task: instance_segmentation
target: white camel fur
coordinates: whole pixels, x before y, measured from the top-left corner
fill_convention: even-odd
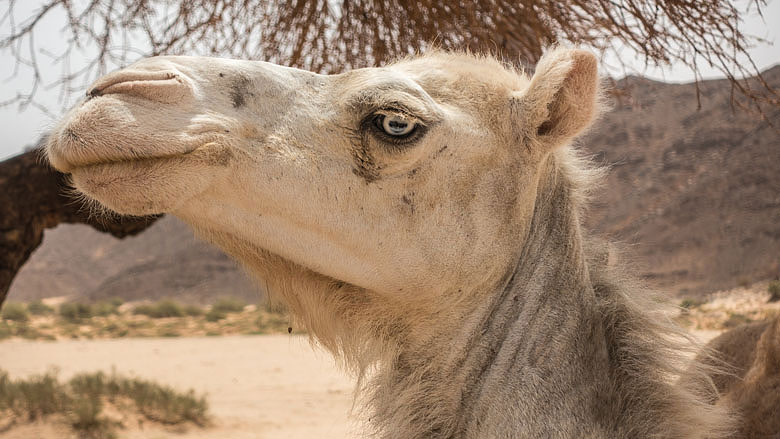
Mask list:
[[[694,386],[670,382],[683,368],[678,342],[681,331],[647,312],[649,301],[614,269],[606,246],[585,237],[580,225],[580,211],[594,174],[569,144],[592,124],[601,107],[597,60],[582,50],[554,49],[545,55],[530,78],[487,57],[440,53],[407,59],[391,65],[327,76],[261,62],[189,57],[153,57],[101,78],[51,135],[46,153],[54,167],[72,175],[73,184],[86,198],[122,214],[172,213],[190,224],[199,235],[223,248],[266,284],[316,340],[361,376],[360,394],[367,408],[370,433],[387,438],[439,437],[444,438],[685,438],[718,437],[729,421],[722,408],[708,405]]]

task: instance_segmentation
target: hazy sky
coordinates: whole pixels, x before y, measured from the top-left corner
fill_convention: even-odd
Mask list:
[[[0,160],[19,153],[27,146],[35,143],[41,134],[49,130],[56,121],[37,108],[29,107],[22,111],[15,105],[0,108],[0,127],[4,133],[4,138],[0,143]],[[777,41],[780,30],[780,0],[773,0],[763,11],[764,15],[763,20],[755,14],[747,17],[743,27],[744,32],[767,39],[771,43],[752,48],[751,53],[761,71],[780,62],[780,41]],[[0,50],[0,102],[8,100],[21,91],[29,90],[31,83],[31,70],[23,66],[15,72],[14,67],[15,61],[10,50]],[[626,52],[620,56],[629,66],[629,72],[613,68],[608,64],[616,64],[608,61],[604,67],[614,76],[622,76],[626,73],[638,73],[656,79],[671,82],[687,82],[693,80],[693,74],[682,66],[674,66],[670,69],[645,69],[634,54]],[[64,24],[64,15],[53,13],[43,20],[35,37],[37,46],[52,53],[60,53],[64,45],[64,35],[61,31]],[[57,85],[38,89],[38,100],[45,104],[56,117],[61,115],[61,107],[72,105],[80,96],[71,96],[70,102],[62,102],[59,95],[60,89]],[[44,84],[53,84],[62,72],[62,66],[58,65],[46,66],[47,57],[43,51],[38,56],[41,65]],[[17,22],[26,16],[23,10],[32,11],[38,8],[41,0],[28,0],[18,3]],[[708,79],[722,76],[715,69],[703,69],[703,76]],[[10,33],[10,24],[6,21],[0,27],[0,39]],[[73,57],[71,71],[78,69],[77,61],[79,57]],[[5,13],[4,6],[0,13]]]

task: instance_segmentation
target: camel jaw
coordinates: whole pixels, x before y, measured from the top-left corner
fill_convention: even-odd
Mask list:
[[[167,157],[159,157],[99,163],[72,168],[70,173],[73,186],[88,199],[94,200],[103,206],[120,214],[137,215],[147,215],[173,212],[192,197],[205,190],[219,177],[227,171],[227,166],[232,158],[230,151],[213,142],[200,147],[189,153]],[[205,167],[211,168],[210,172],[202,172]]]

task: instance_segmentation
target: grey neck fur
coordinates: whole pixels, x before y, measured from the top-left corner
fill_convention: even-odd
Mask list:
[[[513,270],[507,275],[504,283],[468,316],[460,316],[456,330],[434,335],[426,347],[401,350],[393,362],[381,365],[370,388],[371,422],[378,436],[390,438],[411,437],[459,438],[516,437],[606,438],[651,437],[715,437],[714,431],[722,429],[727,415],[718,419],[694,394],[670,384],[668,374],[677,372],[664,358],[673,347],[660,339],[676,333],[674,328],[651,322],[629,303],[607,271],[603,254],[587,257],[580,231],[574,184],[552,157],[541,181],[530,230]],[[642,341],[649,334],[651,341]]]

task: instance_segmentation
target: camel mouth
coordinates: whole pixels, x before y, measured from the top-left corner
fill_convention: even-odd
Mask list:
[[[179,158],[183,158],[195,151],[191,151],[186,153],[156,156],[140,156],[132,158],[122,158],[99,160],[74,164],[67,167],[66,173],[71,174],[81,172],[87,172],[99,168],[104,169],[107,167],[141,167],[145,165],[152,165],[156,163]]]

